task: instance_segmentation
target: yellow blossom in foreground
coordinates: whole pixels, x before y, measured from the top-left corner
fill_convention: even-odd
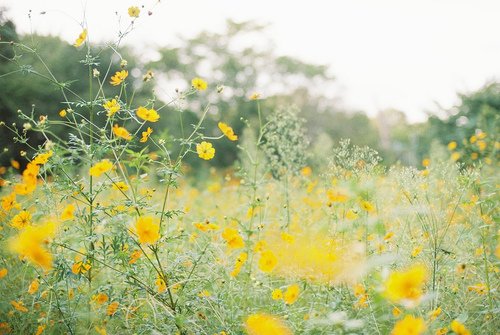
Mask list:
[[[128,8],[128,15],[133,18],[135,18],[139,17],[140,11],[139,7],[135,6],[132,6]]]
[[[75,207],[73,204],[68,204],[63,210],[60,218],[64,221],[66,220],[70,220],[74,219],[74,215]]]
[[[98,177],[104,173],[109,171],[113,168],[113,164],[107,159],[104,159],[97,163],[92,166],[89,171],[89,174],[94,177]]]
[[[120,110],[120,106],[116,99],[111,99],[113,100],[109,100],[104,103],[103,106],[107,112],[107,117],[111,117],[112,116]]]
[[[115,301],[115,302],[110,303],[107,308],[106,313],[108,316],[112,316],[117,312],[119,305],[119,303]]]
[[[37,292],[39,288],[39,283],[38,279],[34,279],[30,284],[28,288],[28,293],[32,295],[33,294]]]
[[[228,246],[230,249],[234,249],[243,248],[245,245],[243,239],[236,229],[228,227],[222,232],[222,236],[225,241],[226,241]]]
[[[400,303],[418,303],[423,293],[422,291],[427,277],[427,271],[423,265],[416,265],[405,271],[396,271],[390,274],[385,283],[385,295],[390,301]]]
[[[277,263],[277,259],[275,255],[272,251],[268,250],[262,252],[261,256],[258,263],[259,269],[264,272],[271,272],[276,267]]]
[[[165,282],[162,278],[158,277],[155,281],[155,285],[157,286],[157,291],[160,293],[162,293],[166,291],[167,287]]]
[[[283,296],[283,300],[284,300],[286,304],[290,305],[296,302],[298,298],[300,290],[299,286],[297,284],[293,284],[288,287]]]
[[[52,267],[52,255],[45,249],[48,239],[52,238],[55,234],[56,227],[54,223],[49,223],[39,226],[29,226],[24,229],[10,241],[10,247],[12,250],[36,265],[40,266],[46,270],[50,270]]]
[[[123,192],[127,191],[129,188],[129,187],[126,183],[122,181],[117,181],[119,182],[114,183],[112,187],[113,187],[113,189],[119,190]]]
[[[117,71],[111,78],[111,79],[110,83],[114,86],[117,86],[121,84],[128,76],[128,71],[126,70],[120,70],[122,71]]]
[[[81,32],[76,40],[73,45],[76,47],[80,47],[85,41],[87,37],[87,29],[83,29],[83,31]]]
[[[31,224],[31,221],[32,217],[30,212],[26,211],[21,211],[21,212],[14,216],[11,221],[11,225],[17,229],[21,229]]]
[[[238,136],[234,134],[233,128],[229,126],[225,123],[221,122],[219,122],[218,125],[219,128],[222,132],[229,140],[234,141],[238,140]]]
[[[4,278],[8,273],[8,269],[4,268],[0,268],[0,279]]]
[[[208,85],[204,80],[198,77],[192,79],[191,83],[194,88],[199,91],[203,91],[207,89]]]
[[[439,307],[429,313],[429,317],[431,321],[434,320],[441,315],[442,311],[442,309],[443,308]]]
[[[450,327],[453,332],[458,335],[471,335],[471,332],[466,328],[464,324],[457,320],[453,320],[451,323]]]
[[[141,143],[145,143],[148,139],[152,133],[153,132],[152,128],[148,127],[146,131],[141,134],[142,136],[140,140]]]
[[[132,135],[130,134],[126,128],[119,126],[116,123],[113,127],[113,132],[115,136],[122,138],[126,140],[130,140],[132,139]]]
[[[292,335],[292,332],[281,319],[271,315],[258,313],[249,316],[246,320],[244,325],[246,331],[248,335]]]
[[[209,160],[213,158],[215,155],[215,150],[210,142],[203,141],[195,146],[199,157],[205,160]]]
[[[392,331],[391,330],[391,335],[418,335],[423,334],[426,328],[425,321],[421,318],[416,318],[410,315],[407,315],[401,320],[396,323]]]
[[[24,313],[28,312],[28,309],[25,307],[23,302],[22,301],[16,302],[18,301],[11,301],[10,303],[16,310]]]
[[[248,256],[249,255],[245,252],[242,252],[237,258],[235,263],[234,268],[230,274],[233,278],[237,276],[241,270],[242,267],[247,260]]]
[[[158,222],[154,222],[154,218],[150,216],[144,216],[138,218],[135,224],[135,231],[138,237],[140,243],[144,243],[153,244],[159,240],[160,236],[160,230],[159,232],[160,227]]]
[[[281,289],[274,289],[272,292],[272,299],[275,300],[279,300],[283,299],[283,293]]]
[[[140,106],[137,110],[136,115],[143,120],[151,122],[157,122],[160,118],[160,117],[156,110],[152,109],[148,109],[144,107]]]

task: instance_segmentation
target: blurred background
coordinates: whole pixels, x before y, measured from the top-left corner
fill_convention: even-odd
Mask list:
[[[428,153],[432,143],[447,144],[452,141],[465,146],[464,141],[482,130],[497,142],[500,113],[500,20],[500,2],[492,0],[412,0],[290,1],[286,3],[256,0],[248,3],[231,0],[208,1],[66,1],[4,0],[0,6],[0,42],[21,41],[37,51],[56,77],[84,96],[88,96],[88,69],[81,62],[88,49],[77,49],[72,45],[83,27],[87,27],[90,44],[100,62],[97,67],[103,74],[111,59],[113,71],[119,70],[121,59],[107,47],[118,45],[120,57],[127,60],[131,81],[128,89],[136,91],[135,103],[140,104],[152,98],[166,102],[176,97],[176,90],[188,90],[192,77],[203,77],[209,84],[208,93],[163,112],[160,122],[154,125],[155,133],[173,137],[180,136],[179,117],[174,111],[182,107],[185,124],[196,123],[203,104],[210,102],[213,106],[206,129],[218,136],[217,122],[221,120],[231,125],[237,134],[242,134],[246,118],[250,122],[256,118],[256,104],[248,100],[255,91],[261,94],[261,106],[265,116],[280,106],[295,105],[306,122],[312,150],[321,157],[343,138],[350,138],[352,143],[361,146],[367,145],[379,151],[386,165],[397,163],[419,166]],[[40,62],[33,53],[16,51],[7,42],[0,46],[0,113],[2,121],[19,124],[16,111],[20,109],[56,119],[63,106],[59,90],[26,69],[30,66],[43,73]],[[237,147],[225,140],[215,144],[218,153],[212,164],[221,167],[230,167],[238,156]],[[0,155],[0,165],[6,165],[25,148],[4,133],[0,139],[0,147],[8,147],[10,152]],[[128,6],[138,6],[142,12],[130,31],[131,18],[127,14]],[[492,152],[468,147],[469,154],[477,150],[474,160]],[[153,71],[155,79],[146,83],[142,79],[147,71]],[[105,87],[107,97],[117,94],[115,87]],[[34,134],[30,139],[35,146],[43,141]],[[55,129],[64,139],[65,129]],[[217,93],[216,86],[224,86],[223,93]]]

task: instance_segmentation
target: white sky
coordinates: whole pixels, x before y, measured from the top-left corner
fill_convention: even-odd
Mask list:
[[[314,0],[302,1],[254,0],[250,1],[228,0],[183,0],[171,1],[163,0],[153,8],[153,15],[149,16],[143,10],[136,29],[125,39],[126,43],[154,47],[176,42],[179,35],[190,37],[203,30],[222,31],[227,17],[236,20],[255,20],[261,23],[270,23],[269,36],[275,42],[277,54],[297,57],[305,61],[330,65],[331,72],[337,79],[336,91],[327,94],[342,97],[346,108],[363,110],[372,116],[385,107],[403,110],[413,122],[425,118],[424,110],[437,110],[436,103],[449,108],[456,102],[456,92],[474,91],[489,80],[500,79],[500,0]],[[90,38],[94,40],[115,39],[119,27],[115,11],[122,15],[122,28],[128,23],[127,8],[132,5],[152,7],[156,0],[2,0],[1,4],[9,9],[8,16],[14,19],[19,31],[25,33],[31,31],[54,34],[72,42],[79,33],[85,6]],[[27,16],[29,8],[33,10],[31,23]]]

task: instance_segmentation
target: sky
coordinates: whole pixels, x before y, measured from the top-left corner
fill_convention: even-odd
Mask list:
[[[204,30],[222,32],[227,19],[238,21],[250,20],[271,24],[266,34],[274,42],[276,54],[296,57],[307,62],[328,65],[337,82],[325,95],[341,97],[345,108],[364,111],[373,117],[380,110],[392,108],[405,112],[409,120],[414,122],[425,120],[427,111],[436,112],[441,108],[449,108],[458,103],[457,92],[467,93],[478,89],[488,82],[500,79],[500,0],[326,0],[290,1],[255,0],[251,1],[227,0],[202,1],[198,0],[167,1],[143,0],[2,0],[1,5],[9,9],[8,16],[14,20],[20,33],[33,32],[56,35],[73,43],[81,30],[80,25],[85,18],[89,27],[89,36],[93,41],[115,40],[120,26],[124,28],[128,24],[127,7],[132,6],[146,6],[134,30],[124,41],[144,49],[176,44],[180,36],[191,37]],[[31,19],[27,16],[31,8]],[[146,15],[149,9],[153,15]]]

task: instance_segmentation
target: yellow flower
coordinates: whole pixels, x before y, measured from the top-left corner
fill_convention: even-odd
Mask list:
[[[424,266],[420,265],[416,265],[405,271],[398,271],[391,273],[385,283],[385,294],[388,299],[393,302],[407,302],[417,303],[423,294],[422,289],[427,277],[427,272]]]
[[[219,122],[218,125],[219,128],[222,132],[228,139],[232,141],[236,141],[238,138],[238,136],[234,134],[234,132],[232,128],[225,123],[221,122]]]
[[[140,9],[136,6],[132,6],[128,8],[128,15],[133,18],[138,18],[140,13]]]
[[[436,319],[442,312],[442,308],[440,307],[437,308],[429,313],[429,317],[431,321]]]
[[[458,335],[471,335],[471,332],[466,328],[464,324],[463,324],[457,320],[453,320],[450,326],[452,331]]]
[[[361,201],[361,208],[367,212],[372,212],[376,209],[375,208],[370,202],[366,201]]]
[[[75,207],[73,204],[68,204],[64,209],[61,215],[61,220],[65,221],[66,220],[70,220],[74,219],[74,215]]]
[[[394,307],[392,311],[393,316],[397,318],[398,317],[400,316],[402,312],[398,307]]]
[[[346,214],[346,219],[350,220],[354,220],[358,218],[358,214],[354,211],[355,210],[349,209]]]
[[[21,229],[31,224],[31,221],[32,217],[30,212],[26,211],[22,211],[12,218],[11,225],[17,229]]]
[[[230,249],[234,249],[243,248],[245,245],[243,239],[236,229],[228,227],[222,232],[222,236],[225,241],[226,241],[228,246]]]
[[[283,293],[281,289],[274,289],[272,292],[272,299],[275,300],[279,300],[283,299]]]
[[[32,295],[33,294],[37,292],[39,288],[39,283],[38,279],[34,279],[30,284],[28,288],[28,293]]]
[[[11,301],[10,303],[16,310],[24,313],[28,312],[28,309],[25,307],[23,302],[19,301],[20,302],[15,301]]]
[[[451,142],[449,142],[447,146],[448,150],[452,151],[457,148],[457,142],[453,141]]]
[[[72,273],[76,275],[88,273],[87,272],[90,270],[91,266],[90,262],[88,261],[84,263],[83,261],[76,261],[72,266]]]
[[[133,264],[137,262],[137,261],[142,255],[142,254],[140,250],[135,250],[135,251],[131,253],[129,262],[127,263],[132,264]]]
[[[264,272],[270,272],[276,267],[277,263],[277,259],[273,252],[269,250],[267,250],[262,252],[261,256],[258,263],[259,269]]]
[[[283,300],[284,300],[286,304],[290,305],[294,303],[295,303],[298,298],[300,290],[299,286],[297,284],[293,284],[288,287],[283,296]]]
[[[132,135],[123,127],[121,127],[116,124],[113,127],[113,132],[115,135],[116,136],[122,138],[126,140],[130,140],[132,139]]]
[[[108,295],[102,292],[101,292],[94,296],[93,295],[93,300],[97,302],[98,304],[102,304],[106,303],[109,299]]]
[[[468,286],[468,291],[472,291],[480,295],[483,295],[487,293],[487,286],[483,283],[479,283],[475,285]]]
[[[194,88],[199,91],[203,91],[207,89],[208,84],[202,79],[198,77],[192,79],[191,83]]]
[[[119,190],[123,192],[127,191],[129,188],[129,187],[125,182],[121,181],[120,181],[113,184],[113,189]]]
[[[401,320],[396,323],[390,335],[418,335],[423,334],[426,328],[425,321],[421,318],[416,318],[410,315],[407,315]]]
[[[110,83],[114,86],[117,86],[121,84],[128,76],[128,71],[126,70],[120,70],[122,71],[117,71],[111,78],[111,79]]]
[[[115,301],[115,302],[110,303],[107,308],[106,314],[109,316],[113,316],[117,311],[119,306],[119,303]]]
[[[107,101],[102,105],[105,109],[107,112],[107,117],[111,117],[112,116],[120,110],[120,106],[116,99],[112,99]]]
[[[160,293],[162,293],[166,291],[167,287],[165,282],[162,278],[158,277],[155,281],[155,285],[157,286],[157,291]]]
[[[201,158],[205,160],[209,160],[213,158],[215,155],[215,149],[213,148],[211,143],[204,141],[196,145],[196,149],[199,156]]]
[[[250,101],[251,100],[256,100],[260,99],[261,95],[260,93],[255,92],[253,93],[249,96]]]
[[[435,335],[446,335],[448,333],[448,329],[444,327],[437,329],[435,333]]]
[[[32,160],[33,164],[38,165],[42,165],[46,163],[51,156],[52,158],[53,153],[51,150],[47,152],[39,154]]]
[[[137,110],[137,112],[136,113],[138,117],[146,121],[152,122],[156,122],[158,121],[160,117],[156,110],[152,109],[148,109],[144,107],[140,106]]]
[[[204,232],[210,231],[213,230],[218,230],[219,228],[220,227],[216,224],[212,223],[207,220],[208,221],[194,223],[194,226],[198,229]]]
[[[140,140],[141,143],[145,143],[148,139],[152,133],[153,131],[149,126],[145,132],[142,132],[142,136]]]
[[[107,335],[107,331],[106,331],[105,327],[100,327],[96,325],[94,328],[99,335]]]
[[[52,256],[45,248],[48,240],[55,235],[56,227],[54,223],[49,223],[39,226],[28,226],[18,235],[10,241],[10,248],[15,252],[16,252],[29,261],[40,266],[46,270],[50,270],[52,267]]]
[[[159,240],[160,236],[160,227],[158,222],[154,222],[154,218],[150,216],[144,216],[138,218],[135,224],[135,230],[137,235],[140,243],[144,243],[153,244]]]
[[[87,37],[87,29],[83,29],[83,31],[81,32],[76,40],[73,45],[76,47],[80,47],[85,41]]]
[[[426,167],[430,166],[430,162],[431,162],[429,158],[426,158],[422,160],[422,166]]]
[[[237,257],[234,268],[231,273],[230,272],[231,277],[236,277],[239,273],[240,272],[242,267],[247,260],[248,256],[249,255],[245,252],[243,252]]]
[[[37,330],[35,334],[36,335],[41,335],[45,329],[46,327],[46,325],[39,325],[37,328]]]
[[[330,201],[332,202],[336,202],[343,203],[347,201],[348,197],[348,196],[338,191],[328,190],[327,192],[327,196]]]
[[[292,335],[292,332],[281,319],[271,315],[259,313],[248,316],[246,320],[244,325],[246,331],[248,335]]]
[[[66,117],[67,113],[68,112],[64,109],[63,108],[60,112],[59,110],[59,116],[63,118]]]
[[[4,278],[8,273],[8,269],[4,268],[0,268],[0,279]]]
[[[457,152],[453,152],[455,153],[452,153],[451,158],[453,161],[457,161],[459,158],[460,160],[461,154]]]
[[[94,177],[98,177],[104,173],[108,172],[109,171],[113,168],[113,164],[107,159],[104,159],[97,163],[92,166],[89,171],[89,174]]]
[[[2,208],[4,211],[9,211],[12,209],[19,209],[20,207],[19,203],[17,203],[16,199],[16,195],[15,193],[11,193],[11,194],[5,196],[1,198],[1,202]]]
[[[417,256],[422,252],[423,248],[422,246],[417,246],[412,250],[411,255],[412,257],[416,257]]]

